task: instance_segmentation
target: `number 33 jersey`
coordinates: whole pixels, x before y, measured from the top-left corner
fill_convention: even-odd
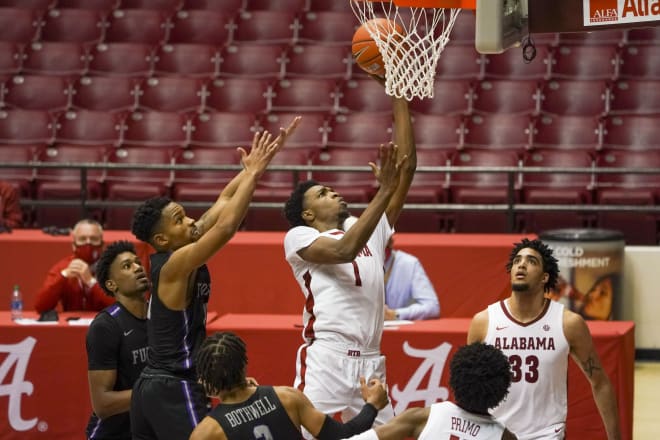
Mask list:
[[[563,305],[547,299],[544,309],[536,319],[525,324],[515,319],[508,309],[505,300],[488,306],[488,328],[485,342],[498,348],[508,357],[512,372],[512,383],[507,396],[499,406],[492,411],[493,415],[504,423],[520,440],[536,438],[563,438],[567,411],[567,367],[570,347],[563,331]]]

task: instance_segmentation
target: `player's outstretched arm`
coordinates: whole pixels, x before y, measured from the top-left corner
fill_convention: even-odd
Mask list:
[[[486,337],[488,326],[488,313],[486,309],[474,315],[469,328],[467,338],[467,344],[470,344],[474,342],[483,342]]]
[[[572,311],[564,310],[564,331],[570,346],[571,355],[591,384],[593,396],[604,424],[609,440],[620,440],[621,437],[616,397],[614,390],[595,349],[590,332],[583,318]]]

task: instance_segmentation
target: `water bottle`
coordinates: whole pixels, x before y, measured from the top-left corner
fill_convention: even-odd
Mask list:
[[[23,301],[21,292],[18,285],[15,285],[12,292],[11,299],[11,308],[10,306],[12,320],[21,319],[22,317],[23,305]]]

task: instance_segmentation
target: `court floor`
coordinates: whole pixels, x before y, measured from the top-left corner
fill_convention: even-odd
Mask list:
[[[660,436],[660,418],[658,415],[658,407],[660,403],[660,362],[639,361],[635,363],[635,389],[634,404],[633,427],[633,436],[634,440],[657,440]]]

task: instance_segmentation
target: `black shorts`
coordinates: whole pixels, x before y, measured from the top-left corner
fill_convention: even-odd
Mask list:
[[[134,385],[132,394],[130,415],[133,440],[177,440],[188,439],[195,427],[210,410],[210,401],[206,396],[202,387],[197,382],[163,374],[144,372]]]

